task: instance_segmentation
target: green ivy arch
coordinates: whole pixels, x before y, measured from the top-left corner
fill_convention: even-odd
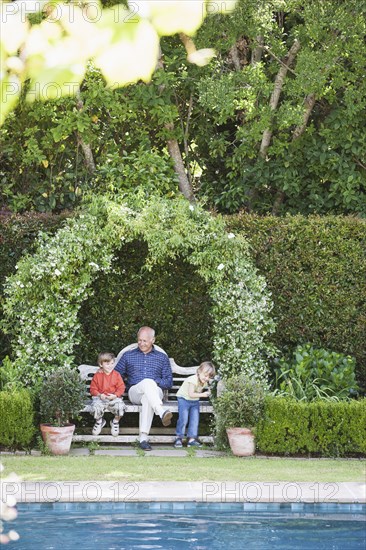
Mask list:
[[[145,240],[148,246],[146,265],[149,269],[162,262],[182,255],[191,263],[208,284],[212,301],[213,343],[213,359],[224,376],[245,371],[249,376],[264,380],[267,376],[266,356],[272,351],[266,337],[275,329],[270,315],[272,304],[264,279],[258,273],[251,260],[245,239],[227,232],[223,218],[212,215],[199,206],[193,206],[183,198],[171,200],[156,197],[146,202],[134,198],[134,204],[113,202],[101,197],[97,197],[84,207],[78,216],[67,220],[62,228],[53,236],[40,233],[35,254],[22,257],[15,274],[8,278],[5,287],[6,298],[4,306],[5,314],[4,329],[12,335],[14,362],[21,378],[27,383],[32,383],[51,369],[74,365],[74,351],[80,332],[78,313],[82,303],[92,292],[92,281],[100,271],[110,271],[114,253],[127,242],[137,238]]]

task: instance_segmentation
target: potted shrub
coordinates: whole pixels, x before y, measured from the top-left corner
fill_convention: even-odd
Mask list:
[[[263,416],[264,412],[266,389],[265,384],[253,379],[249,379],[244,375],[236,375],[224,381],[220,390],[213,403],[215,416],[216,428],[216,434],[220,444],[220,438],[222,442],[223,434],[226,432],[232,452],[237,456],[249,456],[254,454],[255,450],[254,431],[257,424]]]
[[[71,419],[75,419],[79,414],[80,410],[84,408],[85,402],[87,398],[87,393],[85,384],[81,379],[78,371],[66,367],[62,367],[48,374],[41,385],[39,397],[41,419],[45,422],[40,425],[43,440],[52,454],[61,455],[68,454],[70,448],[75,425],[71,423]]]

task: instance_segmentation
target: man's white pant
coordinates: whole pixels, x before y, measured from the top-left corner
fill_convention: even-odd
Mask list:
[[[142,405],[142,409],[139,416],[139,428],[140,434],[149,434],[150,431],[154,413],[160,416],[164,413],[163,402],[162,404],[163,393],[162,389],[158,386],[154,380],[150,379],[145,379],[140,382],[129,389],[128,396],[131,402],[134,404]]]

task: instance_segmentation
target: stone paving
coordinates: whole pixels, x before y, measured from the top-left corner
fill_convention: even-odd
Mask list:
[[[260,503],[295,503],[356,504],[361,505],[366,503],[366,482],[339,482],[335,483],[319,482],[294,482],[226,481],[214,482],[210,481],[194,482],[118,482],[114,481],[108,482],[94,481],[34,482],[2,481],[0,498],[15,497],[18,502],[50,503],[59,502],[197,502],[210,502],[223,503],[227,502]],[[225,453],[207,449],[175,449],[171,446],[155,446],[152,451],[143,453],[147,456],[176,458],[193,455],[198,458],[225,456]],[[131,457],[139,457],[143,451],[133,446],[120,446],[116,448],[98,448],[93,451],[95,455]],[[86,447],[73,447],[70,452],[71,456],[89,455],[91,450]],[[33,451],[31,455],[38,455],[38,451]],[[270,456],[269,460],[276,460]]]

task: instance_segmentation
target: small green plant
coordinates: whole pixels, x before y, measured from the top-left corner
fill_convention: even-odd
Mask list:
[[[136,439],[132,444],[138,456],[141,457],[145,456],[145,451],[140,448],[140,443],[138,439]]]
[[[94,456],[96,450],[100,449],[100,446],[98,442],[94,441],[90,441],[89,443],[88,441],[87,447],[91,456]]]
[[[70,423],[70,419],[79,417],[79,412],[84,406],[87,395],[86,387],[84,383],[81,379],[77,370],[73,370],[67,367],[63,367],[51,372],[45,379],[42,384],[39,397],[41,418],[44,422],[60,426],[64,426]]]
[[[284,358],[280,360],[275,368],[274,391],[276,395],[292,397],[297,400],[312,401],[317,399],[338,400],[346,399],[357,395],[358,388],[355,375],[355,358],[324,349],[318,349],[309,344],[297,346],[290,358]]]
[[[226,428],[237,427],[242,427],[254,429],[264,415],[266,388],[263,383],[255,379],[250,379],[243,374],[239,374],[230,378],[224,382],[224,388],[213,401],[215,420],[215,443],[218,448],[225,448],[227,445]]]
[[[52,454],[49,448],[43,440],[43,439],[39,434],[37,437],[37,447],[41,453],[42,456],[52,456]]]
[[[0,369],[0,390],[9,391],[19,390],[23,386],[19,379],[19,376],[12,362],[7,355],[2,361]]]

